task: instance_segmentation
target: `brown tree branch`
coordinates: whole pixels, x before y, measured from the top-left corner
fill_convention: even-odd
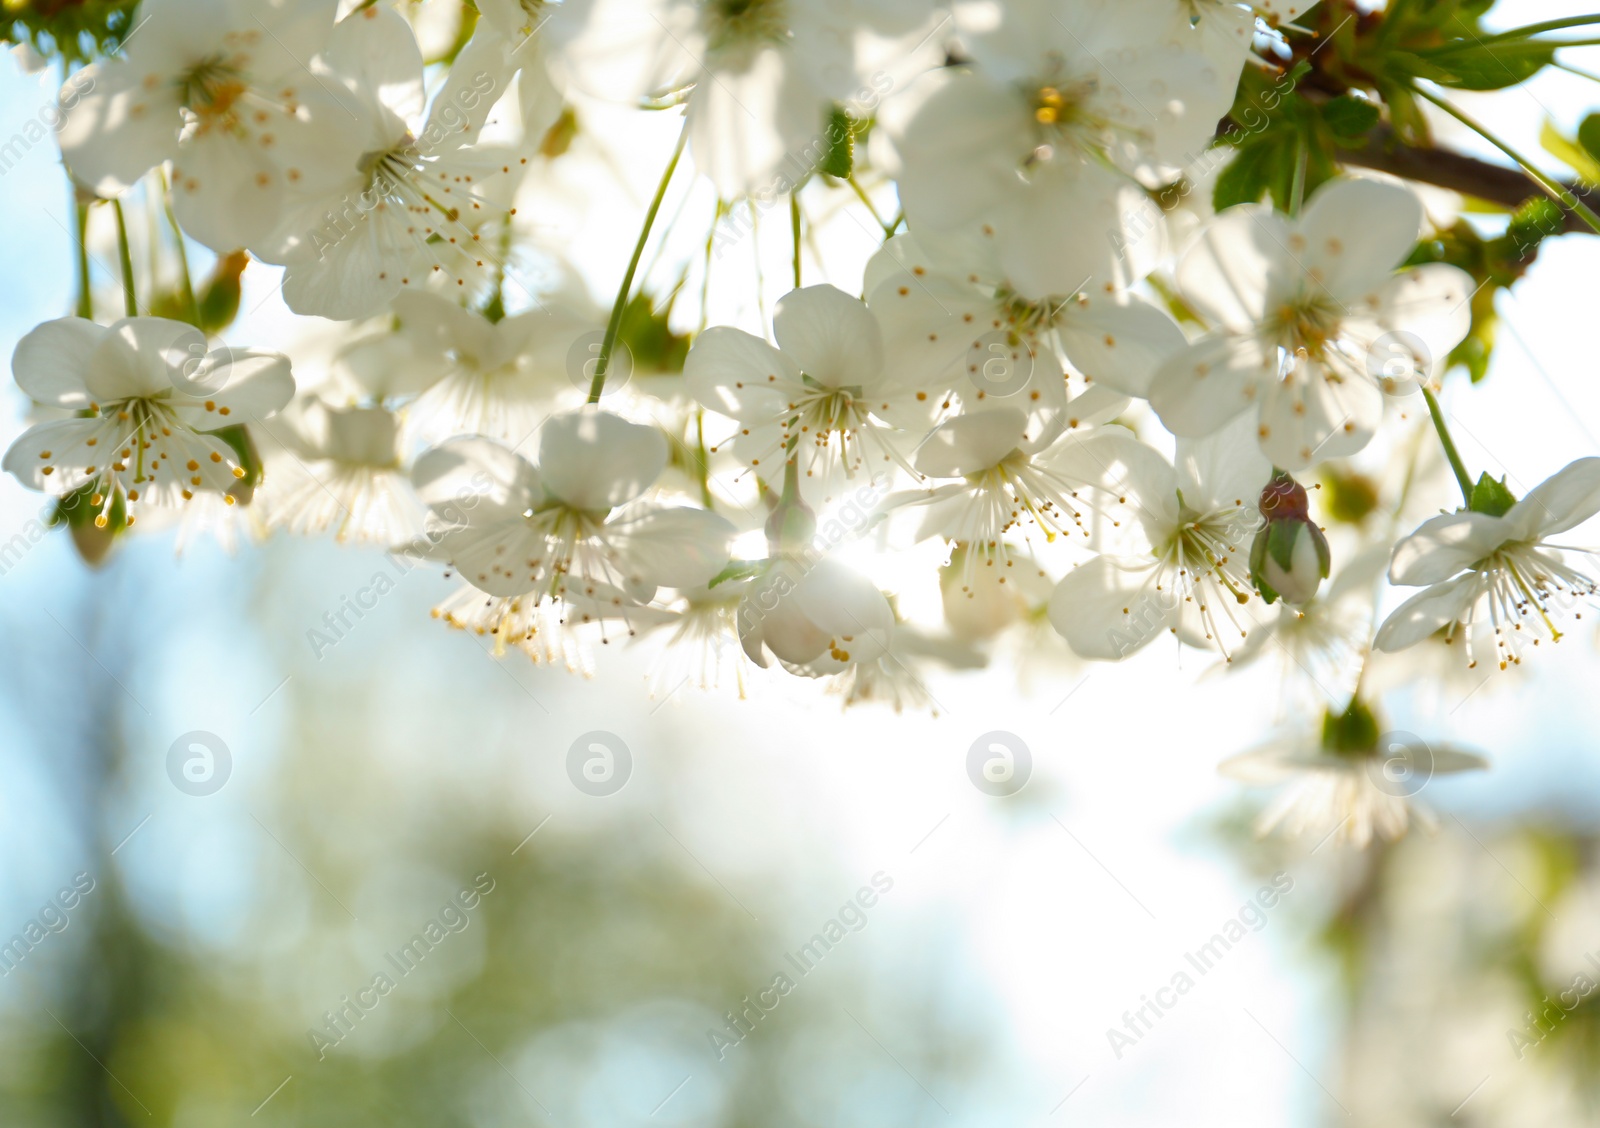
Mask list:
[[[1385,172],[1399,177],[1444,188],[1513,210],[1532,197],[1547,195],[1540,185],[1519,168],[1503,166],[1444,149],[1412,146],[1401,141],[1387,124],[1380,124],[1367,134],[1362,147],[1338,150],[1337,157],[1342,163]],[[1571,181],[1565,185],[1574,196],[1593,207],[1600,206],[1600,188]],[[1566,209],[1563,231],[1595,234],[1583,221]]]

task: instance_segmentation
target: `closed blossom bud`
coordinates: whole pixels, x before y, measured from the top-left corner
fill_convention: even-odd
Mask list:
[[[817,524],[814,512],[796,496],[779,502],[768,518],[765,528],[773,554],[782,554],[809,544],[816,533]]]
[[[238,313],[241,297],[241,277],[249,261],[248,255],[241,251],[234,251],[219,258],[214,269],[197,296],[198,327],[209,334],[217,334],[231,325]]]
[[[1287,474],[1277,470],[1262,491],[1258,504],[1264,523],[1256,535],[1251,552],[1251,578],[1268,605],[1280,598],[1291,604],[1304,604],[1314,597],[1321,583],[1329,575],[1330,551],[1322,531],[1309,517],[1307,491]]]

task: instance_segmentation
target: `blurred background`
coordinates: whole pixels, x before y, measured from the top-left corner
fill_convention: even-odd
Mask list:
[[[932,677],[922,707],[843,706],[818,685],[781,675],[705,692],[654,643],[598,648],[591,676],[529,662],[429,618],[452,586],[427,567],[400,572],[385,554],[281,536],[226,552],[212,538],[129,537],[99,569],[85,567],[64,531],[45,532],[43,498],[0,483],[0,1125],[13,1128],[305,1126],[950,1125],[1600,1125],[1600,710],[1594,637],[1536,654],[1520,672],[1390,695],[1390,724],[1487,754],[1490,772],[1432,781],[1419,797],[1437,826],[1361,853],[1333,842],[1257,840],[1249,826],[1266,797],[1217,776],[1216,765],[1303,709],[1268,668],[1228,677],[1160,646],[1119,667],[1076,665],[1050,632],[993,668]],[[1510,300],[1490,378],[1450,395],[1467,458],[1526,487],[1600,445],[1593,294],[1600,244],[1577,235],[1551,240]],[[46,140],[0,172],[0,355],[35,324],[72,307],[71,203],[56,151]],[[1595,100],[1592,81],[1548,71],[1527,88],[1461,103],[1531,152],[1546,111],[1568,135]],[[997,730],[1027,745],[1033,774],[1015,795],[987,795],[968,775],[969,748]],[[233,341],[286,348],[288,323],[271,269],[251,267]],[[55,88],[0,56],[0,140],[25,132]],[[568,764],[597,729],[627,750],[620,789],[583,784]],[[1277,876],[1281,894],[1203,974],[1191,959]],[[595,242],[592,293],[609,294],[633,233],[566,232]],[[394,585],[328,646],[312,635],[382,572]],[[609,188],[631,202],[646,197],[661,162],[651,154]],[[722,320],[760,319],[761,292],[730,287]],[[23,397],[0,395],[0,443],[23,428]],[[1513,5],[1518,23],[1579,12],[1572,4]],[[827,259],[858,271],[869,247],[841,244]],[[774,277],[782,279],[787,232],[773,231]]]

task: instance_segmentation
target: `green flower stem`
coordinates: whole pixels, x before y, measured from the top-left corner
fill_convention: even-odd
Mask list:
[[[1462,492],[1466,504],[1470,509],[1473,489],[1472,482],[1447,427],[1438,401],[1430,389],[1423,385],[1421,390],[1428,408],[1433,425]]]
[[[704,410],[697,410],[695,414],[695,427],[696,439],[695,462],[696,477],[700,489],[703,507],[708,510],[714,510],[714,498],[709,486],[709,458],[704,435]]]
[[[1596,233],[1600,235],[1600,217],[1559,182],[1545,174],[1509,145],[1476,121],[1447,102],[1418,87],[1412,86],[1415,93],[1438,107],[1484,138],[1514,161],[1553,198],[1576,215]]]
[[[802,217],[797,192],[790,192],[790,206],[791,226],[793,242],[793,284],[795,289],[801,288],[802,269],[801,265],[802,251],[802,239],[801,235]]]
[[[872,216],[874,220],[885,232],[886,236],[892,232],[892,227],[885,221],[872,202],[869,196],[853,174],[845,181],[851,188]]]
[[[709,295],[717,229],[718,225],[727,213],[725,203],[718,199],[712,221],[705,244],[704,267],[700,296],[700,314],[697,335],[705,330],[709,322]]]
[[[93,320],[93,302],[90,273],[90,264],[87,245],[87,233],[89,210],[89,204],[77,201],[74,188],[74,202],[76,217],[75,243],[77,282],[76,316],[86,319]]]
[[[118,244],[122,285],[125,305],[125,316],[130,317],[138,316],[138,307],[128,231],[124,212],[120,200],[111,200],[117,226]]]
[[[620,330],[622,320],[639,264],[647,241],[673,175],[688,140],[688,130],[686,122],[671,157],[664,171],[656,193],[647,212],[638,240],[618,292],[602,343],[587,402],[591,404],[598,403],[603,392],[608,367]]]
[[[183,232],[176,219],[172,204],[170,188],[164,172],[159,167],[156,174],[161,187],[162,205],[166,221],[174,239],[180,275],[180,291],[192,324],[199,328],[200,312],[193,286]]]

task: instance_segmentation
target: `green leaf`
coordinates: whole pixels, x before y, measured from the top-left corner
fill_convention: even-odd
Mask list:
[[[110,55],[136,26],[132,15],[139,0],[74,0],[70,2],[32,3],[3,0],[0,4],[0,37],[15,42],[29,42],[46,58],[61,58],[69,62],[86,59],[97,51]]]
[[[1327,102],[1322,108],[1322,118],[1334,135],[1341,138],[1353,138],[1365,134],[1378,123],[1380,116],[1379,106],[1369,100],[1347,93]]]
[[[1537,244],[1544,238],[1562,231],[1565,221],[1565,213],[1553,200],[1543,196],[1534,196],[1527,201],[1514,212],[1508,224],[1506,235],[1517,247],[1527,248]]]
[[[1573,169],[1581,179],[1590,184],[1600,184],[1600,161],[1583,140],[1583,130],[1591,121],[1596,124],[1591,129],[1593,143],[1600,144],[1600,115],[1591,115],[1580,128],[1577,142],[1567,139],[1548,118],[1542,124],[1539,137],[1541,145],[1546,151]]]
[[[1516,499],[1505,485],[1503,478],[1497,482],[1484,472],[1472,490],[1469,508],[1471,512],[1486,514],[1492,516],[1501,516],[1512,508],[1516,503]]]
[[[1240,147],[1234,159],[1219,174],[1213,186],[1213,208],[1218,211],[1240,203],[1258,202],[1268,192],[1279,158],[1273,146],[1254,143]]]
[[[658,310],[648,295],[641,293],[630,300],[625,308],[618,337],[627,347],[633,358],[635,372],[673,374],[682,372],[689,347],[689,339],[672,332],[668,324],[670,307]]]
[[[1600,182],[1600,114],[1590,114],[1580,124],[1577,131],[1577,142],[1595,163],[1596,180]]]
[[[1443,85],[1467,90],[1498,90],[1523,82],[1554,61],[1555,43],[1531,39],[1489,43],[1473,42],[1449,45],[1419,53],[1430,67],[1444,71],[1444,78],[1434,74],[1423,75]]]

